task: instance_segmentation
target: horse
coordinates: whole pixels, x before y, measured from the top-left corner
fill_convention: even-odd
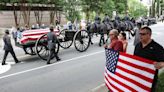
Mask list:
[[[91,38],[90,40],[91,44],[93,44],[92,40],[91,40],[94,34],[100,34],[99,46],[102,46],[100,45],[105,44],[104,34],[109,34],[109,32],[112,28],[113,30],[113,23],[111,22],[108,23],[104,22],[102,23],[93,23],[89,25],[88,25],[87,29]]]
[[[134,25],[132,21],[123,21],[124,25],[125,28],[121,31],[127,31],[129,35],[129,39],[131,39],[130,36],[131,35],[134,28]]]
[[[133,31],[134,27],[134,25],[132,21],[119,21],[115,20],[114,23],[114,28],[118,30],[119,34],[122,30],[123,32],[127,31],[129,35],[129,40],[130,38],[131,33],[132,35],[131,31]]]

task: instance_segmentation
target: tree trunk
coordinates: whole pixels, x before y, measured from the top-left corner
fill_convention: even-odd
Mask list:
[[[12,4],[14,11],[13,11],[15,23],[16,28],[19,26],[18,21],[18,13],[15,8],[15,3]]]
[[[22,14],[24,22],[25,25],[29,27],[30,19],[30,14],[31,6],[29,4],[25,4],[25,0],[23,0],[21,3],[20,7]]]
[[[50,11],[50,24],[54,25],[54,21],[55,11],[53,9],[53,4],[51,4]]]
[[[43,12],[42,10],[40,11],[39,7],[38,10],[34,11],[34,13],[36,21],[37,24],[41,25],[42,22]]]

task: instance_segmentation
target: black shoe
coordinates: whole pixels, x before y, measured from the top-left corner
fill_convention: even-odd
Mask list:
[[[18,61],[15,63],[20,63],[22,61]]]
[[[57,61],[60,61],[62,59],[58,58]]]
[[[8,65],[6,63],[2,63],[2,65]]]
[[[47,64],[52,64],[49,62],[47,62]]]

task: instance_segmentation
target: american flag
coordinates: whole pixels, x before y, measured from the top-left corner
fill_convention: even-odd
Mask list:
[[[20,40],[20,44],[26,44],[32,42],[36,42],[38,38],[39,38],[43,35],[51,31],[48,29],[35,29],[33,30],[27,30],[22,33],[22,38]],[[54,32],[58,37],[59,33],[59,30],[55,29],[54,28]]]
[[[113,49],[105,49],[106,56],[106,60],[105,75],[105,83],[108,88],[110,91],[111,92],[150,92],[151,90],[152,85],[154,77],[155,72],[155,68],[153,64],[153,61],[149,60],[143,58],[128,54],[112,50]]]

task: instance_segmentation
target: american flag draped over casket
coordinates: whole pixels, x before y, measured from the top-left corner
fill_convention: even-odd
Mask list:
[[[38,40],[36,39],[40,38],[43,34],[45,34],[49,32],[51,31],[48,29],[35,29],[33,30],[29,30],[23,31],[21,35],[22,35],[22,36],[19,41],[20,44],[25,45],[31,43],[35,42],[34,43]],[[54,32],[58,37],[59,35],[59,30],[55,29],[54,28]]]

